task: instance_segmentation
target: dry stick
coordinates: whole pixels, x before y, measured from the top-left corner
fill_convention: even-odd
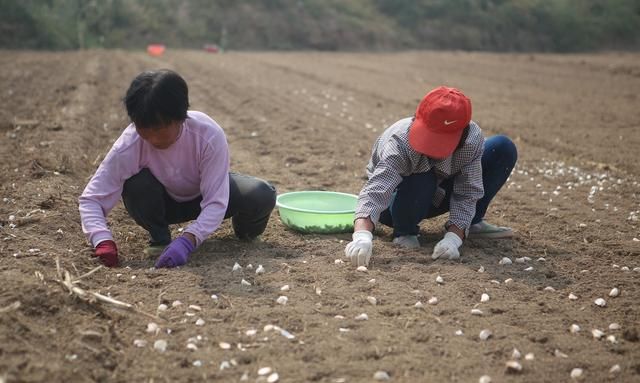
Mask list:
[[[56,257],[56,264],[59,279],[55,281],[68,288],[69,292],[90,303],[94,303],[94,299],[102,303],[106,303],[114,306],[123,309],[135,312],[156,320],[161,320],[161,318],[145,312],[141,311],[131,304],[120,301],[95,292],[86,291],[78,287],[73,285],[70,274],[67,270],[64,270],[64,279],[62,276],[63,271],[60,266],[59,257]]]
[[[80,280],[84,278],[89,276],[104,267],[102,266],[104,265],[100,265],[90,271],[78,277],[74,280],[71,282],[74,283],[74,284],[80,282]]]

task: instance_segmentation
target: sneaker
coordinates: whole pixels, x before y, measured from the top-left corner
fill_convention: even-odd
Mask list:
[[[163,252],[166,247],[166,245],[151,245],[147,247],[143,250],[144,254],[149,257],[156,257],[160,255]]]
[[[404,248],[412,249],[419,248],[420,244],[416,235],[407,235],[403,236],[395,237],[392,242],[395,244]]]
[[[469,229],[469,238],[490,238],[494,239],[509,238],[513,237],[513,230],[508,227],[502,227],[490,224],[483,220],[476,224],[471,225]]]

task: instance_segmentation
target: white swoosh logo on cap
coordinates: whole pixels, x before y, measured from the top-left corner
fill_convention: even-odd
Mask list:
[[[444,123],[446,125],[450,125],[458,121],[456,120],[451,121],[445,120]]]

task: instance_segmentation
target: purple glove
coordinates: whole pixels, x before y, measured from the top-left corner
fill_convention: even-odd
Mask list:
[[[184,265],[188,260],[189,254],[195,250],[195,246],[189,239],[184,236],[180,236],[171,242],[164,250],[155,264],[156,269],[164,267],[170,268]]]

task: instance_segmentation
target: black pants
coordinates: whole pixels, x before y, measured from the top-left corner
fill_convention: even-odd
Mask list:
[[[122,196],[126,210],[136,223],[149,232],[151,245],[165,245],[172,242],[168,224],[176,224],[196,219],[201,211],[200,204],[202,197],[186,202],[177,202],[170,197],[163,186],[148,169],[144,168],[137,174],[125,181]],[[263,233],[275,204],[276,196],[275,188],[266,181],[253,177],[235,173],[229,173],[230,182],[229,201],[224,219],[231,218],[234,231],[237,237],[243,239],[252,239]]]

